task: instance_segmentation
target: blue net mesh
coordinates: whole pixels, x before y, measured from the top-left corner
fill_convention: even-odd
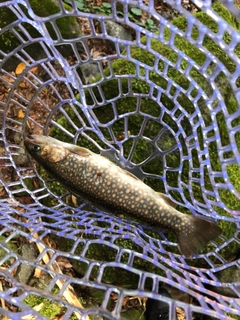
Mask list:
[[[169,319],[174,319],[177,313],[179,319],[205,319],[206,315],[216,319],[240,319],[240,271],[239,198],[240,128],[239,87],[239,12],[232,0],[212,5],[212,1],[191,1],[198,13],[192,14],[181,1],[166,0],[166,4],[178,18],[169,21],[166,12],[157,10],[153,1],[112,1],[108,15],[91,14],[79,9],[79,2],[72,0],[67,7],[62,1],[55,1],[56,11],[52,14],[39,14],[34,1],[0,1],[0,80],[1,160],[0,270],[2,286],[0,291],[1,303],[0,313],[11,319],[24,319],[31,315],[35,319],[46,319],[40,309],[27,303],[30,296],[41,297],[62,308],[62,320],[74,317],[85,319],[124,319],[132,306],[130,301],[135,301],[143,311],[146,297],[169,303]],[[177,249],[176,239],[169,232],[148,226],[124,216],[114,216],[100,211],[73,196],[26,155],[23,146],[23,138],[30,133],[50,135],[60,140],[84,146],[111,159],[155,189],[168,195],[178,206],[179,211],[212,219],[222,227],[223,234],[208,245],[202,253],[187,260]],[[19,278],[19,270],[22,265],[30,266],[29,273],[45,278],[44,285],[34,285],[33,281],[24,281]],[[109,20],[125,25],[133,36],[126,39],[109,32]],[[36,255],[34,259],[27,258],[19,248],[14,248],[14,242],[34,246]],[[134,10],[140,9],[150,20],[141,26],[132,19]],[[170,292],[172,298],[164,298],[158,289],[163,286]],[[71,38],[63,30],[63,25],[73,24]],[[61,266],[69,262],[74,271],[70,273]],[[84,72],[93,68],[97,69],[97,75]],[[91,298],[91,304],[84,300],[87,291]],[[156,27],[152,33],[151,20]],[[94,300],[93,289],[99,298]],[[79,26],[84,25],[84,32]]]

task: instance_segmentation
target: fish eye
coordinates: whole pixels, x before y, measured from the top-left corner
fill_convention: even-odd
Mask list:
[[[40,151],[41,147],[38,145],[33,145],[33,151],[36,152]]]

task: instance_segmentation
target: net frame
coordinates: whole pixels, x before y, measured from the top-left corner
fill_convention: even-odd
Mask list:
[[[204,11],[217,23],[219,28],[217,34],[211,31],[183,7],[180,1],[166,1],[171,7],[187,18],[188,24],[185,32],[179,29],[156,12],[152,1],[147,5],[142,1],[133,2],[122,1],[124,16],[120,18],[117,12],[116,2],[112,1],[112,13],[111,17],[79,12],[76,3],[72,0],[72,10],[66,10],[61,1],[58,1],[60,11],[52,16],[40,17],[31,9],[30,1],[14,1],[0,2],[0,8],[8,7],[16,16],[16,20],[1,29],[1,35],[10,30],[21,43],[10,52],[1,52],[1,82],[9,88],[9,95],[0,102],[2,127],[1,132],[1,140],[6,152],[1,158],[5,166],[13,169],[17,177],[14,182],[0,179],[9,198],[1,200],[1,233],[5,238],[0,245],[5,254],[1,261],[1,265],[10,259],[14,261],[8,270],[0,270],[2,277],[11,284],[11,289],[0,292],[0,297],[24,311],[14,313],[1,308],[1,313],[13,319],[30,314],[43,319],[42,315],[25,305],[23,301],[30,293],[39,294],[64,305],[67,310],[64,319],[68,318],[74,311],[79,313],[83,320],[89,314],[100,314],[107,318],[120,319],[121,304],[125,296],[141,296],[162,299],[157,293],[160,282],[175,288],[197,299],[199,306],[185,303],[177,300],[165,299],[171,305],[169,319],[173,319],[175,306],[184,309],[186,319],[192,319],[194,314],[206,314],[219,319],[228,319],[227,313],[239,315],[239,306],[236,299],[217,294],[205,287],[206,284],[231,288],[239,298],[238,282],[220,284],[215,274],[230,267],[239,268],[239,260],[227,261],[222,253],[233,241],[239,246],[239,211],[228,207],[221,199],[219,190],[228,189],[239,200],[239,193],[231,181],[227,172],[227,167],[232,164],[239,164],[240,160],[236,137],[240,125],[233,126],[233,120],[238,119],[240,112],[240,107],[231,115],[223,100],[221,91],[215,81],[220,73],[224,74],[237,102],[240,96],[237,81],[239,77],[239,58],[235,51],[239,41],[239,32],[222,19],[211,7],[212,1],[192,1],[196,6]],[[229,222],[236,225],[236,232],[227,239],[223,237],[217,242],[213,242],[211,251],[206,254],[199,254],[195,259],[203,259],[209,268],[198,268],[182,256],[167,248],[176,247],[176,243],[169,242],[166,236],[160,232],[161,242],[146,234],[147,227],[111,216],[93,209],[93,213],[86,211],[84,202],[77,208],[66,205],[66,194],[57,195],[47,188],[47,183],[32,164],[33,171],[29,175],[29,169],[17,165],[14,157],[22,153],[22,147],[17,143],[10,142],[6,134],[7,129],[25,135],[28,120],[35,124],[43,134],[47,134],[50,126],[54,125],[63,131],[77,144],[80,134],[93,143],[103,155],[110,157],[142,179],[154,177],[141,169],[145,162],[137,164],[130,159],[139,138],[143,136],[147,120],[155,121],[157,117],[141,113],[141,100],[149,97],[161,106],[161,121],[164,113],[172,117],[178,128],[177,133],[165,122],[165,127],[169,135],[175,136],[177,146],[180,151],[182,160],[189,161],[193,168],[192,150],[198,148],[201,166],[194,171],[200,174],[200,178],[195,178],[192,169],[189,181],[197,181],[202,187],[205,202],[201,203],[192,195],[190,203],[186,198],[182,189],[181,175],[178,176],[178,189],[168,184],[167,169],[160,178],[165,186],[165,192],[173,198],[178,204],[188,208],[195,214]],[[126,113],[119,115],[116,111],[113,119],[106,124],[100,122],[94,112],[95,108],[111,104],[117,110],[115,103],[126,96],[121,83],[126,80],[129,86],[128,96],[136,98],[137,105],[136,112],[144,117],[138,136],[134,135],[134,143],[129,156],[125,158],[123,143],[129,139],[128,126],[124,125],[124,138],[120,142],[111,128],[112,144],[100,130],[122,118],[125,124],[130,115]],[[75,307],[63,300],[63,294],[67,287],[72,283],[89,287],[93,286],[105,291],[105,296],[99,308],[82,309]],[[88,45],[88,40],[94,37],[114,42],[117,57],[133,62],[137,70],[135,74],[115,74],[112,65],[113,55],[93,58]],[[49,274],[54,272],[54,278],[48,288],[42,291],[18,282],[11,274],[22,263],[31,264]],[[91,84],[84,84],[77,72],[78,65],[70,65],[58,49],[58,45],[70,44],[79,63],[97,62],[101,79]],[[87,18],[91,27],[91,33],[75,39],[63,39],[55,20],[65,16],[79,16]],[[112,284],[108,286],[103,280],[104,270],[111,267],[126,270],[139,277],[137,289],[129,290]],[[85,276],[81,279],[67,277],[50,270],[59,256],[87,263],[88,267]],[[196,108],[189,120],[193,128],[202,127],[205,144],[203,149],[199,148],[197,133],[185,134],[181,123],[181,116],[174,116],[179,109],[182,116],[190,116],[177,100],[180,94],[188,96]],[[41,246],[43,251],[34,262],[27,261],[21,255],[11,251],[6,244],[18,235]],[[151,14],[160,24],[160,34],[155,34],[129,20],[128,14],[130,5]],[[136,42],[115,38],[107,33],[106,23],[109,19],[122,23],[135,30]],[[187,40],[205,54],[206,60],[201,66],[174,45],[177,35]],[[231,73],[219,59],[206,49],[203,42],[206,35],[223,49],[237,67]],[[86,257],[89,249],[94,243],[116,252],[114,261],[94,261]],[[43,240],[49,233],[58,237],[72,240],[74,244],[69,252],[59,252],[46,245]],[[159,41],[177,53],[178,57],[175,64],[153,49],[151,43],[152,38]],[[137,47],[154,55],[155,59],[153,65],[147,65],[131,56],[131,47]],[[25,70],[17,77],[5,70],[6,62],[13,57],[26,64]],[[229,146],[222,145],[220,129],[215,116],[220,110],[223,114],[229,133]],[[187,90],[183,88],[168,76],[169,67],[178,69],[191,83]],[[213,139],[216,143],[222,171],[213,170],[209,155],[208,145]],[[164,272],[165,276],[142,271],[134,267],[136,258],[149,262]],[[32,106],[37,101],[49,114],[43,127],[31,115]],[[113,78],[118,84],[119,95],[107,100],[101,85]],[[48,85],[59,102],[51,110],[41,97],[40,93]],[[191,76],[192,67],[197,69],[212,87],[212,94],[202,88]],[[35,60],[26,50],[27,46],[37,41],[47,57]],[[35,91],[34,95],[29,99],[20,95],[17,90],[23,78]],[[55,120],[54,116],[60,109],[74,129],[74,133],[69,132]],[[202,96],[213,120],[210,126],[206,126],[198,102]],[[9,116],[9,107],[12,103],[24,112],[24,120],[19,122]],[[133,92],[133,82],[136,78],[148,83],[150,90],[146,93]],[[98,238],[80,241],[78,235],[80,229],[72,228],[72,221],[69,221],[69,210],[71,210],[71,219],[75,219],[77,227],[84,227],[84,233]],[[151,72],[156,72],[167,79],[168,85],[164,90],[150,79]],[[115,245],[118,238],[129,240],[141,247],[143,252]],[[27,192],[35,202],[27,205],[16,202],[16,195],[23,191]],[[40,64],[49,77],[47,81],[41,80],[32,72],[32,68]],[[175,102],[177,108],[170,110],[161,103],[161,95],[164,93]],[[54,85],[58,82],[64,83],[71,97],[64,100]],[[112,291],[119,296],[114,310],[110,311],[106,308]],[[70,105],[82,125],[78,126],[72,121],[65,108],[66,104]],[[29,189],[25,181],[36,177],[41,181],[41,186],[34,190]],[[213,190],[204,189],[204,168],[207,168]],[[59,279],[65,281],[62,289],[56,296],[50,292]],[[238,18],[238,11],[231,0],[221,2]],[[58,203],[51,208],[43,206],[42,199],[53,197]],[[33,40],[23,23],[30,25],[38,31],[38,36]],[[188,155],[184,154],[180,138],[181,133],[188,144]],[[52,39],[46,26],[51,21],[56,34],[56,39]],[[51,253],[51,259],[47,267],[40,264],[46,253]],[[94,281],[89,280],[93,267],[98,266],[99,272]],[[103,147],[87,134],[92,131],[107,147]],[[147,292],[145,286],[147,277],[152,279],[152,293]],[[64,73],[59,76],[52,63],[58,61]],[[76,46],[79,41],[87,58],[83,60]],[[191,38],[193,27],[197,27],[199,31],[198,40]],[[215,209],[216,205],[232,215],[223,216]],[[108,61],[109,75],[104,75],[103,60]],[[180,202],[172,196],[171,191],[178,192],[184,201]],[[92,97],[93,103],[90,107],[86,100],[86,89]],[[80,256],[75,253],[79,243],[83,243],[83,248]],[[164,37],[164,30],[167,26],[171,33],[169,40]],[[97,32],[94,24],[97,19],[100,24],[102,32]],[[226,32],[232,36],[229,44],[223,38]],[[211,63],[216,67],[210,75],[207,71]],[[188,61],[185,71],[181,67],[182,61]],[[165,64],[161,72],[158,67],[160,60]],[[146,35],[146,45],[141,42],[141,35]],[[195,97],[190,96],[194,88],[199,92]],[[120,49],[120,43],[127,47],[123,54]],[[181,163],[175,171],[180,172],[184,167]],[[175,149],[166,152],[158,148],[155,152],[170,153]],[[151,141],[154,147],[160,135]],[[210,131],[215,131],[214,137],[207,136]],[[99,91],[98,97],[93,93],[96,87]],[[104,223],[106,227],[101,227],[94,222]],[[76,98],[75,89],[79,92],[80,99]],[[223,179],[224,183],[216,183],[216,179]],[[123,263],[123,257],[128,256],[127,262]],[[192,191],[190,183],[184,185]],[[225,158],[227,152],[231,153],[231,157]],[[46,221],[51,213],[51,223]],[[174,86],[175,93],[171,96],[171,90]],[[217,106],[211,107],[217,98]],[[15,293],[21,289],[23,294]],[[27,8],[27,16],[23,8]]]

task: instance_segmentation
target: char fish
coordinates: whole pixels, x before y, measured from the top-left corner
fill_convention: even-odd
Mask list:
[[[78,146],[59,141],[53,138],[40,135],[31,135],[25,139],[24,144],[29,154],[57,180],[71,192],[86,201],[105,211],[115,214],[128,214],[139,218],[147,223],[174,231],[177,237],[180,250],[187,258],[198,252],[205,247],[208,242],[214,239],[221,234],[221,228],[213,222],[179,212],[174,207],[171,201],[166,195],[156,192],[132,174],[116,165],[108,159],[89,150]]]

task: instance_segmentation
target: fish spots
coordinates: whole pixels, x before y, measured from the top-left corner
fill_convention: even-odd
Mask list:
[[[63,184],[75,193],[81,196],[96,205],[105,208],[110,211],[116,212],[116,207],[118,212],[129,213],[137,217],[141,217],[148,221],[153,222],[157,225],[163,225],[171,228],[175,230],[180,228],[188,232],[185,222],[182,218],[174,214],[174,211],[168,210],[167,205],[163,205],[159,199],[153,191],[141,181],[126,175],[124,171],[100,156],[92,154],[91,157],[83,157],[73,154],[68,153],[66,158],[60,163],[54,163],[51,168],[55,173],[55,177],[60,177]],[[55,153],[60,160],[60,154]]]

